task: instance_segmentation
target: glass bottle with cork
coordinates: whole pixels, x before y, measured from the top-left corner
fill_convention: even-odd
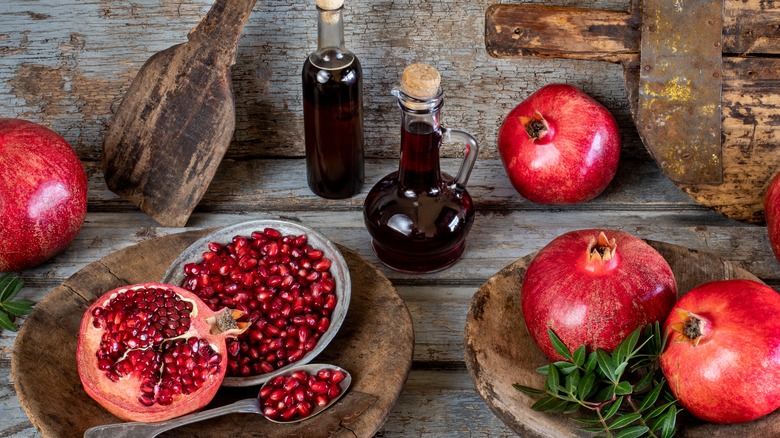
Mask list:
[[[401,87],[392,90],[402,112],[400,156],[399,170],[384,177],[369,191],[364,206],[364,220],[372,240],[372,245],[377,257],[386,265],[401,272],[418,273],[434,272],[447,268],[457,260],[464,251],[465,239],[473,224],[474,212],[471,198],[465,187],[478,153],[478,145],[475,139],[466,132],[445,128],[440,125],[440,113],[444,100],[440,85],[441,77],[437,70],[427,64],[412,64],[403,71]],[[439,149],[443,142],[462,142],[465,147],[464,159],[455,178],[440,171]]]
[[[302,70],[305,142],[308,186],[316,194],[325,198],[347,198],[360,191],[364,178],[364,151],[362,85],[362,69],[358,58],[345,48],[343,20],[343,0],[316,0],[318,15],[318,49],[307,57]]]

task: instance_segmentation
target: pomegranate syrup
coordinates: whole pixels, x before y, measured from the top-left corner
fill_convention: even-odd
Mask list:
[[[364,178],[364,152],[361,73],[359,61],[355,57],[350,64],[344,67],[331,69],[316,67],[309,59],[305,62],[302,75],[303,85],[304,124],[307,167],[307,181],[310,188],[315,194],[327,198],[346,198],[358,192],[362,186]]]
[[[457,260],[464,250],[465,238],[473,223],[474,215],[471,198],[465,188],[458,186],[449,175],[440,173],[439,158],[439,147],[442,136],[441,129],[426,122],[416,121],[407,125],[402,131],[400,168],[379,181],[369,193],[365,202],[364,217],[367,228],[373,239],[372,245],[379,259],[391,268],[404,272],[433,272],[446,268]]]

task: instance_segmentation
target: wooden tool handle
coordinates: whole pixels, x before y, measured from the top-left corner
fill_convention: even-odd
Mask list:
[[[500,58],[526,56],[533,56],[620,62],[639,53],[641,22],[636,9],[632,5],[631,12],[614,11],[535,5],[511,5],[497,4],[489,7],[486,16],[486,47],[491,56]]]
[[[229,64],[232,65],[235,57],[236,48],[243,29],[257,0],[216,0],[207,14],[198,25],[188,35],[190,45],[196,45],[203,46],[222,53],[229,58]]]

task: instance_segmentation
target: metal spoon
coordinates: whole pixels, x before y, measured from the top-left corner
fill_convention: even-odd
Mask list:
[[[188,424],[232,413],[254,413],[262,415],[270,421],[277,423],[293,423],[313,417],[333,405],[349,388],[352,378],[348,372],[337,366],[326,364],[309,364],[291,368],[282,375],[289,375],[298,370],[303,370],[310,374],[315,374],[320,370],[326,368],[343,371],[347,377],[339,383],[341,394],[322,407],[314,406],[312,412],[309,416],[288,421],[282,421],[270,419],[263,414],[260,401],[257,397],[238,401],[231,404],[195,413],[164,421],[152,423],[130,422],[96,426],[85,431],[84,438],[152,438],[165,431]],[[268,381],[262,385],[268,385]]]

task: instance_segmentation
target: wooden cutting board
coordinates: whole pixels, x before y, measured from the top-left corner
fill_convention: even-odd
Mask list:
[[[189,34],[187,42],[173,46],[152,56],[141,68],[126,93],[106,132],[103,147],[103,168],[108,188],[134,204],[163,226],[182,227],[206,191],[232,139],[235,128],[235,107],[230,70],[235,62],[237,46],[242,30],[257,0],[217,0],[200,24]]]
[[[120,421],[91,399],[83,390],[77,372],[75,352],[80,321],[89,304],[104,292],[122,285],[159,280],[176,257],[192,243],[209,230],[187,232],[148,240],[105,257],[85,267],[49,293],[26,319],[16,339],[11,362],[12,379],[21,404],[33,424],[47,437],[80,437],[88,427],[113,423]],[[183,436],[214,437],[241,436],[283,437],[292,436],[323,437],[372,437],[384,423],[400,395],[412,363],[414,337],[411,317],[404,303],[390,282],[381,272],[347,248],[338,246],[349,266],[352,283],[350,310],[337,336],[314,362],[336,364],[352,373],[352,385],[347,394],[331,409],[309,420],[290,425],[281,425],[268,422],[262,416],[250,414],[233,414],[168,432],[165,436]],[[223,405],[239,399],[256,397],[259,387],[222,388],[208,408]]]
[[[780,4],[758,0],[641,0],[633,0],[627,12],[533,5],[493,5],[487,10],[485,39],[488,52],[495,57],[545,57],[607,61],[623,65],[628,100],[634,120],[644,144],[666,176],[698,202],[737,220],[755,223],[763,222],[763,197],[770,180],[780,169],[780,141],[776,133],[780,125],[780,19]]]
[[[589,437],[593,435],[576,430],[582,425],[562,416],[533,411],[530,407],[536,399],[514,389],[514,383],[540,388],[544,387],[544,377],[535,372],[536,368],[550,363],[531,338],[526,328],[520,305],[521,285],[527,268],[536,253],[524,257],[506,267],[481,286],[472,299],[465,328],[465,356],[467,367],[478,392],[493,412],[508,426],[524,438]],[[757,277],[732,262],[725,261],[714,255],[660,242],[647,241],[665,258],[672,268],[680,296],[703,282],[726,279],[742,278],[760,281]],[[780,410],[754,422],[731,425],[718,425],[702,422],[684,414],[677,419],[680,429],[675,436],[682,438],[721,438],[744,437],[767,438],[780,436]]]

